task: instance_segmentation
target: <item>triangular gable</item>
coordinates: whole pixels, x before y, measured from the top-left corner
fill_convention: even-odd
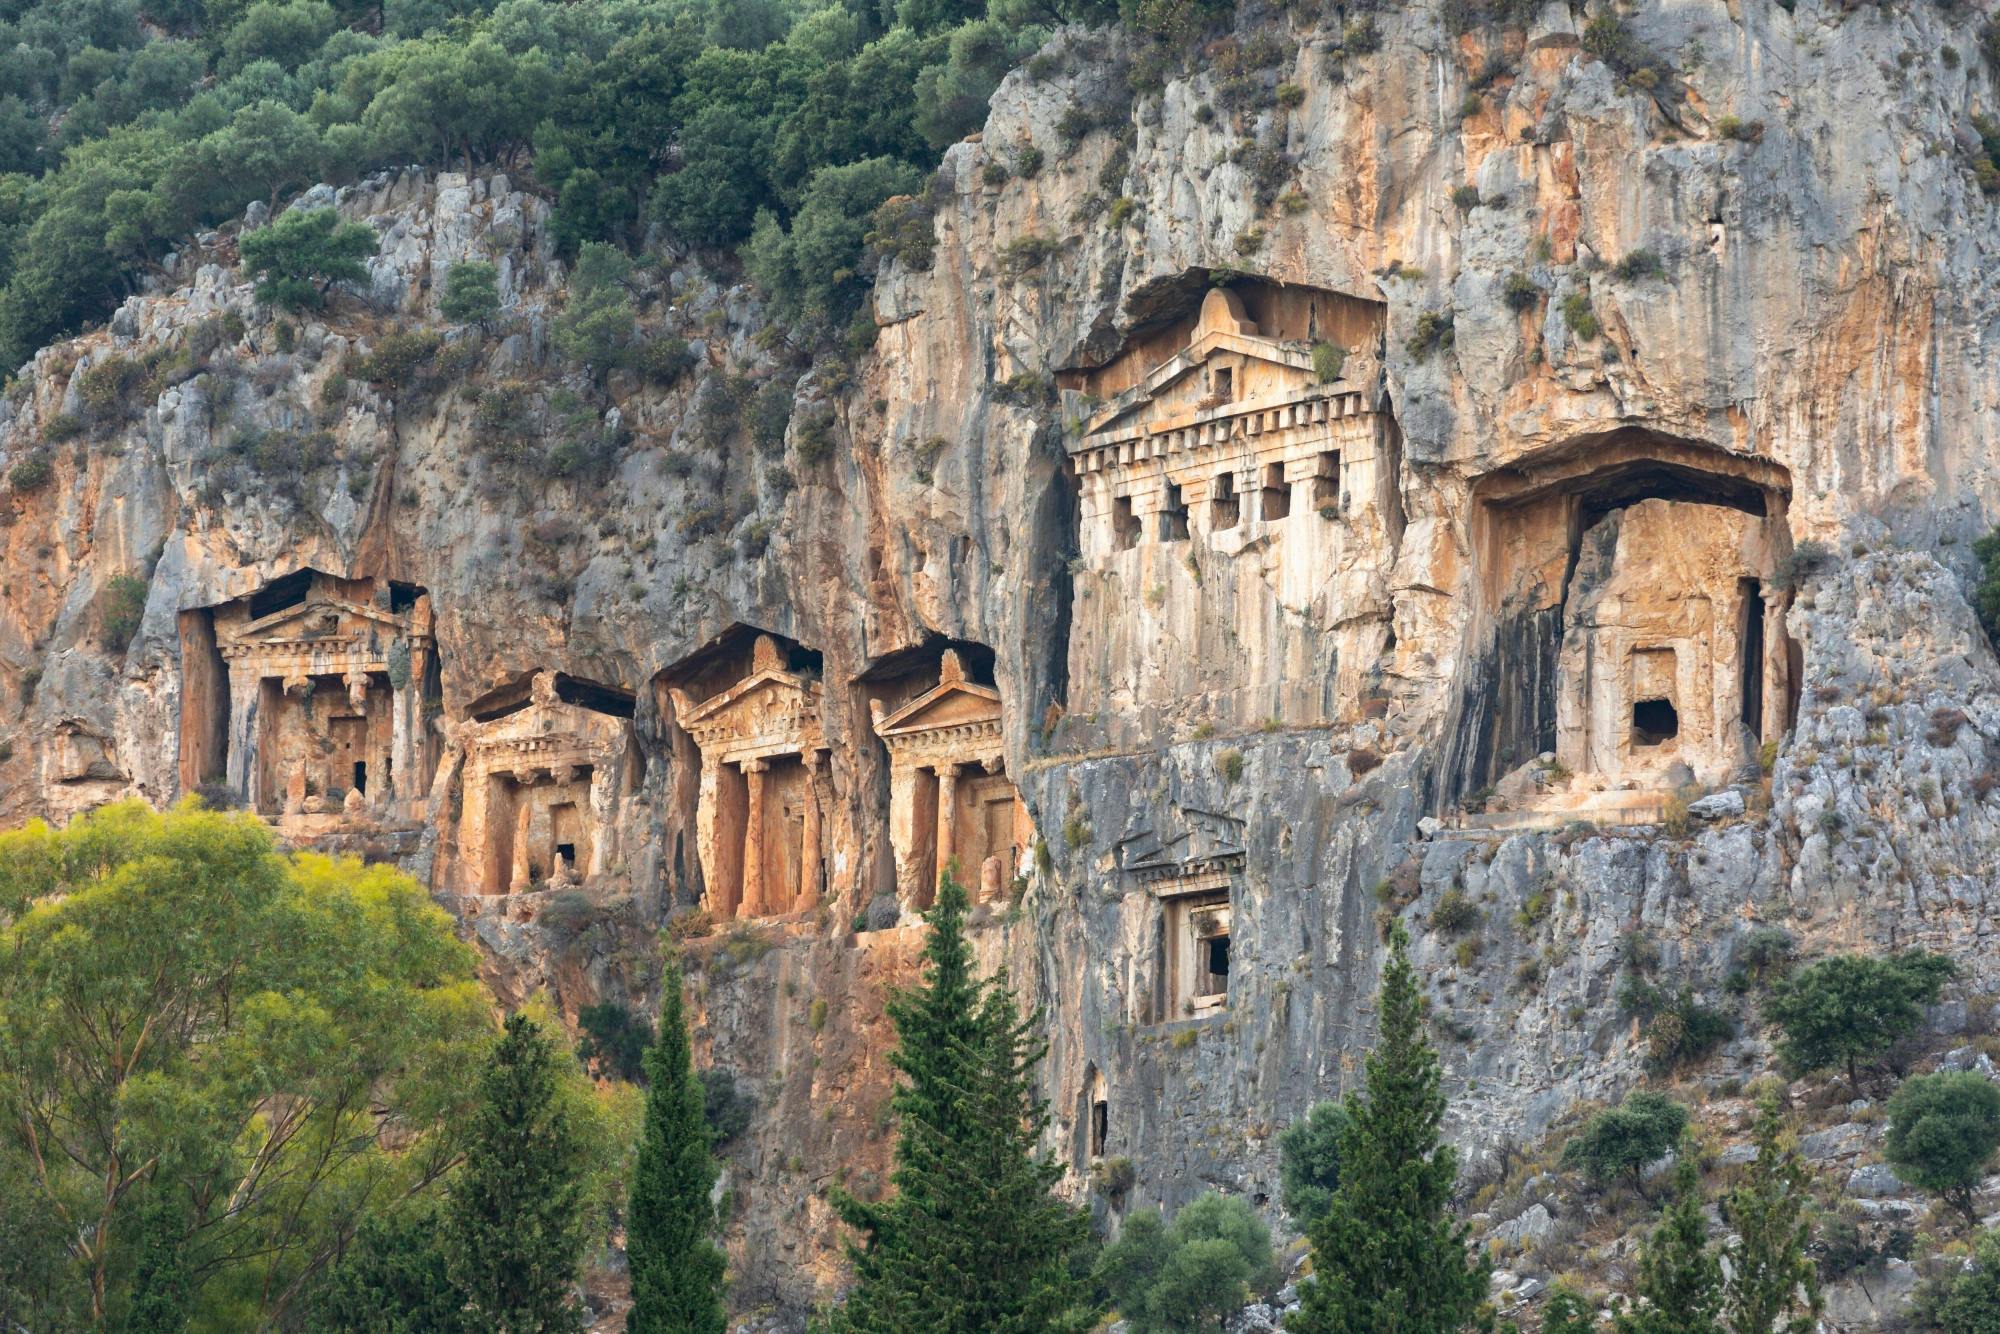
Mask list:
[[[244,626],[232,636],[235,643],[255,639],[282,639],[288,637],[277,632],[285,626],[323,617],[328,611],[342,617],[350,616],[378,624],[397,633],[407,633],[408,627],[406,619],[368,605],[335,598],[319,598],[276,612]]]
[[[1127,838],[1116,846],[1120,868],[1143,879],[1173,876],[1238,862],[1245,856],[1243,841],[1244,822],[1233,817],[1194,808],[1180,808],[1181,829],[1166,840],[1149,828]]]
[[[1178,383],[1199,371],[1214,356],[1225,353],[1239,355],[1312,377],[1313,369],[1310,351],[1256,335],[1219,330],[1202,333],[1197,341],[1154,369],[1138,383],[1111,401],[1085,422],[1084,435],[1099,434],[1153,405]],[[1248,399],[1225,405],[1230,412],[1255,411],[1261,404]],[[1313,387],[1309,378],[1301,389]]]
[[[754,674],[712,697],[692,710],[682,724],[690,730],[713,725],[732,717],[755,717],[817,705],[818,683],[785,671],[773,669]],[[767,702],[789,696],[794,701],[790,707]]]
[[[881,719],[875,726],[879,736],[899,735],[972,723],[998,722],[1000,715],[1000,695],[996,689],[963,682],[947,682],[935,687]]]

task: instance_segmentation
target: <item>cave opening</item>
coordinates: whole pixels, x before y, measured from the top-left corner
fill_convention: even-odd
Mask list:
[[[1640,747],[1655,747],[1679,735],[1679,716],[1671,700],[1661,698],[1635,701],[1632,710],[1632,745]]]
[[[1537,454],[1484,477],[1473,487],[1473,532],[1480,573],[1468,632],[1485,640],[1471,655],[1437,796],[1446,808],[1544,754],[1581,779],[1568,792],[1658,786],[1675,760],[1690,763],[1701,783],[1720,783],[1755,759],[1756,745],[1788,724],[1772,707],[1795,693],[1782,636],[1782,608],[1764,609],[1762,593],[1789,549],[1789,473],[1775,462],[1629,428]]]

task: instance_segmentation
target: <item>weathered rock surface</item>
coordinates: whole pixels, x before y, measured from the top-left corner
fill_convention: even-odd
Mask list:
[[[803,645],[825,685],[827,899],[814,911],[690,939],[701,1057],[733,1072],[757,1108],[729,1163],[736,1300],[797,1316],[840,1281],[827,1185],[873,1186],[886,1167],[884,984],[910,975],[919,937],[896,910],[887,760],[871,729],[869,672],[940,637],[991,648],[1011,775],[1043,840],[1036,868],[981,914],[980,945],[1046,1013],[1053,1149],[1082,1199],[1101,1089],[1105,1155],[1131,1159],[1137,1181],[1105,1217],[1225,1189],[1277,1215],[1277,1130],[1359,1079],[1386,917],[1401,915],[1429,983],[1470,1187],[1585,1100],[1614,1098],[1646,1074],[1649,1042],[1613,999],[1634,939],[1650,942],[1652,975],[1734,1015],[1741,1031],[1698,1074],[1746,1082],[1771,1064],[1754,1009],[1724,987],[1751,928],[1781,923],[1807,952],[1924,944],[1966,964],[1953,1032],[1974,1032],[1999,987],[2000,669],[1967,601],[1971,541],[2000,521],[1993,310],[2000,230],[1960,146],[1985,96],[1973,13],[1699,3],[1636,5],[1632,31],[1680,72],[1668,90],[1628,89],[1579,46],[1581,17],[1553,3],[1523,36],[1451,35],[1428,5],[1379,15],[1381,50],[1334,60],[1331,38],[1246,6],[1240,36],[1286,34],[1246,96],[1214,63],[1134,97],[1127,52],[1105,35],[1060,35],[1051,77],[1009,76],[982,137],[946,151],[931,266],[883,271],[872,355],[803,372],[768,337],[754,291],[671,259],[633,280],[648,335],[686,337],[695,366],[665,385],[620,371],[601,385],[551,348],[564,281],[542,203],[501,177],[399,175],[309,194],[378,231],[370,281],[319,317],[283,321],[254,305],[227,233],[200,238],[102,330],[42,351],[0,403],[0,467],[46,450],[53,479],[0,494],[0,824],[65,815],[121,795],[180,796],[184,670],[180,619],[303,568],[421,585],[434,607],[443,717],[529,672],[558,671],[628,689],[643,772],[614,818],[623,861],[572,897],[466,917],[503,997],[652,1004],[654,930],[706,893],[694,848],[700,770],[664,678],[740,625]],[[1237,272],[1359,300],[1380,314],[1354,365],[1395,423],[1376,548],[1302,570],[1256,524],[1224,543],[1200,520],[1183,559],[1141,539],[1159,587],[1087,561],[1068,449],[1093,405],[1052,377],[1107,366]],[[1556,743],[1569,528],[1560,511],[1655,502],[1591,482],[1593,461],[1619,459],[1620,473],[1727,515],[1730,541],[1777,544],[1713,587],[1757,581],[1771,671],[1760,711],[1709,707],[1719,750],[1610,777],[1590,823],[1571,823],[1589,778]],[[1225,876],[1227,1004],[1198,1009],[1162,979],[1174,909],[1135,869],[1134,847],[1197,847]],[[356,362],[402,325],[434,324],[445,271],[467,257],[497,263],[505,316],[485,337],[450,327],[435,384],[368,385]],[[1839,1289],[1830,1320],[1859,1328],[1891,1315],[1914,1279],[1892,1262],[1887,1279]],[[525,463],[504,448],[479,396],[518,380],[540,434]],[[1875,1182],[1873,1126],[1813,1134],[1808,1156]],[[85,403],[86,373],[116,356],[150,364],[142,393],[112,410]],[[345,838],[430,876],[449,803],[417,833]],[[1041,174],[988,188],[979,167],[1005,145],[1047,149]],[[1312,719],[1283,716],[1281,684],[1350,680]],[[129,641],[105,643],[114,579],[145,586]],[[793,403],[786,432],[744,428],[745,405],[767,384]],[[602,472],[549,464],[556,443],[605,451]],[[1682,774],[1726,785],[1670,815]],[[1474,797],[1511,773],[1519,791],[1485,814]],[[1736,689],[1734,648],[1695,686]],[[1602,328],[1587,337],[1562,307],[1580,295]],[[1258,92],[1284,80],[1304,93],[1289,110]],[[1781,554],[1821,543],[1778,587]],[[1068,144],[1079,104],[1104,123]],[[1516,274],[1535,290],[1518,311],[1503,296]],[[1490,57],[1508,72],[1467,101]],[[1436,928],[1449,895],[1471,918]]]

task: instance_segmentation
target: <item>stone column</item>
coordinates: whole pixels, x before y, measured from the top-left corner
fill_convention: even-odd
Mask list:
[[[808,751],[803,757],[805,772],[805,784],[800,879],[794,904],[795,911],[816,908],[821,901],[821,812],[818,794],[818,782],[823,758],[818,751]]]
[[[587,867],[577,867],[579,875],[598,876],[616,859],[616,813],[619,778],[617,763],[600,754],[593,757],[589,789],[590,850]]]
[[[1790,692],[1790,663],[1785,621],[1786,595],[1767,581],[1761,587],[1764,620],[1763,635],[1764,658],[1758,669],[1763,675],[1762,708],[1762,736],[1765,741],[1782,740],[1788,724],[1788,703]]]
[[[768,912],[763,881],[764,860],[765,777],[769,763],[761,758],[743,762],[747,791],[742,873],[743,889],[738,916],[757,917]]]
[[[257,756],[260,717],[260,681],[247,661],[239,660],[230,664],[228,674],[230,703],[225,770],[225,780],[229,788],[253,811],[258,809]]]
[[[532,884],[531,846],[533,805],[528,796],[530,774],[516,774],[520,790],[515,815],[515,826],[511,852],[512,858],[509,880],[509,891],[517,893],[529,890]]]
[[[938,799],[937,812],[936,853],[939,883],[957,852],[956,835],[956,807],[958,764],[951,762],[941,762],[937,768]]]

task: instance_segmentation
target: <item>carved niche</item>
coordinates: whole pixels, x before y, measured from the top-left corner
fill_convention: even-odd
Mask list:
[[[939,878],[955,860],[960,878],[975,901],[992,901],[1028,869],[1034,837],[1033,825],[1004,766],[1001,699],[996,688],[969,680],[960,653],[948,648],[941,657],[937,684],[892,711],[871,699],[874,729],[890,755],[891,842],[895,852],[898,898],[906,909],[921,910],[931,905]]]
[[[1244,823],[1234,817],[1189,807],[1179,808],[1179,828],[1166,836],[1147,828],[1119,842],[1116,851],[1119,868],[1128,880],[1147,889],[1158,904],[1158,965],[1153,990],[1155,1018],[1167,1021],[1200,1016],[1227,1006],[1234,936],[1232,889],[1245,864]]]
[[[626,779],[632,705],[630,693],[541,671],[532,676],[527,699],[468,720],[454,731],[463,752],[463,807],[458,834],[461,892],[490,895],[579,885],[601,874],[620,859],[616,839],[618,806],[629,796]]]
[[[826,750],[821,721],[822,683],[787,666],[784,651],[769,634],[756,637],[748,675],[700,703],[680,686],[669,687],[680,723],[697,744],[702,758],[696,835],[710,912],[716,920],[775,915],[817,907],[825,888],[823,819]]]

